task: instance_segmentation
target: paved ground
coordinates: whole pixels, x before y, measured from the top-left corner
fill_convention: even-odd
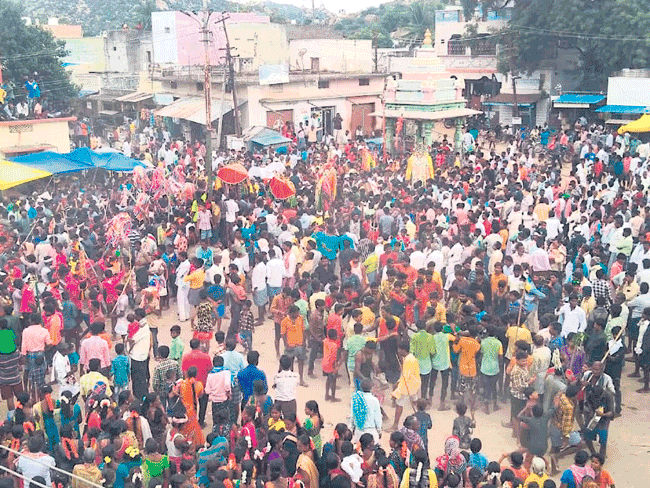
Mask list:
[[[638,382],[625,376],[631,371],[631,363],[627,363],[623,383],[623,406],[622,417],[612,422],[606,467],[612,474],[618,487],[641,487],[647,480],[647,474],[650,467],[650,395],[640,395],[634,391],[640,387]],[[339,383],[341,387],[337,392],[343,401],[339,403],[324,403],[324,389],[325,381],[320,372],[320,364],[317,360],[316,371],[317,379],[306,378],[309,387],[298,387],[298,410],[300,415],[306,401],[314,399],[318,402],[325,421],[324,440],[328,439],[336,422],[347,422],[350,411],[350,390],[346,379],[342,378]],[[483,441],[483,451],[490,460],[498,459],[502,453],[514,450],[516,446],[509,430],[501,426],[501,422],[507,420],[509,405],[503,405],[500,411],[487,415],[481,411],[476,412],[477,427],[473,435]],[[253,347],[261,353],[260,366],[266,373],[270,384],[278,366],[273,340],[274,334],[272,322],[268,320],[254,331]],[[453,411],[440,412],[435,408],[429,411],[433,421],[433,428],[429,434],[429,453],[432,458],[441,455],[445,438],[451,434],[453,420],[456,415]],[[390,418],[387,424],[392,423],[394,410],[388,401],[383,406]],[[169,343],[168,330],[159,332],[161,344]],[[183,330],[183,336],[188,344],[192,334],[188,330]],[[563,459],[560,466],[564,469],[570,465],[571,459]],[[382,442],[387,448],[388,434],[383,433]],[[174,322],[174,313],[169,313],[171,326]],[[189,329],[189,323],[183,325],[183,329]],[[439,385],[435,391],[439,398]],[[405,409],[405,415],[409,412]]]

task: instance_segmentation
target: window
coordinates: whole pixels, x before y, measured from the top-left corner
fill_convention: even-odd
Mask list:
[[[202,92],[204,89],[204,83],[201,82],[197,82],[196,85],[196,91],[198,92]]]
[[[164,27],[164,32],[166,33],[170,33],[171,31],[170,27]]]
[[[329,80],[318,80],[318,88],[321,89],[328,89],[329,87]]]
[[[359,78],[358,82],[359,86],[369,86],[370,84],[370,79],[368,78]]]
[[[318,72],[320,71],[319,64],[319,58],[312,57],[311,59],[310,57],[311,63],[311,71],[314,72]]]
[[[465,47],[464,43],[461,39],[459,34],[453,34],[447,45],[448,51],[448,55],[465,55]]]
[[[170,84],[171,89],[177,89],[177,82],[175,81],[171,81]]]

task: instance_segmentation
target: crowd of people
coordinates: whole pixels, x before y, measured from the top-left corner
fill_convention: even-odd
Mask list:
[[[0,289],[0,393],[9,413],[0,430],[0,466],[19,474],[0,478],[0,487],[11,486],[22,476],[26,486],[272,488],[384,488],[471,487],[576,488],[615,487],[606,464],[609,424],[623,414],[621,380],[626,359],[633,360],[641,394],[650,392],[650,208],[647,204],[647,144],[592,127],[561,136],[559,144],[576,144],[574,164],[563,168],[560,159],[543,159],[514,139],[499,153],[467,132],[463,142],[472,151],[450,158],[436,158],[441,145],[431,147],[432,173],[412,170],[411,158],[382,159],[360,140],[292,145],[285,154],[231,152],[215,158],[218,164],[243,163],[251,178],[240,185],[217,184],[208,191],[201,162],[206,148],[151,131],[129,145],[128,150],[197,185],[190,195],[162,192],[140,199],[146,191],[130,178],[105,175],[31,184],[30,191],[3,200],[0,207],[2,283]],[[477,408],[492,416],[505,405],[518,450],[488,460],[474,434]],[[275,200],[264,176],[268,167],[285,174],[297,190],[292,198]],[[428,444],[437,413],[453,408],[457,415],[444,446]],[[347,397],[341,389],[349,387],[349,417],[331,419],[326,406]],[[273,329],[274,348],[260,348],[259,327]],[[277,371],[262,371],[259,358],[276,354]],[[309,384],[311,401],[298,405],[297,391]],[[334,173],[334,184],[323,197],[323,173]],[[568,470],[558,466],[565,455],[575,458]],[[130,224],[114,229],[123,214]]]

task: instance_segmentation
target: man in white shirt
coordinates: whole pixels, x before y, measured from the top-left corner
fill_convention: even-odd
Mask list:
[[[561,336],[566,338],[571,333],[585,332],[587,325],[586,314],[582,308],[577,306],[578,304],[578,296],[574,294],[569,297],[569,303],[564,304],[557,313],[559,322],[562,324]]]
[[[284,274],[284,263],[277,255],[275,249],[269,249],[269,260],[266,264],[267,278],[268,292],[269,298],[271,298],[279,293],[282,287],[282,281]]]
[[[418,242],[415,246],[415,250],[410,256],[410,262],[411,266],[417,270],[423,269],[425,267],[426,257],[422,249],[422,244]]]
[[[139,308],[135,310],[135,316],[140,324],[140,328],[130,340],[130,348],[132,388],[133,395],[137,398],[143,398],[149,391],[149,382],[150,378],[149,365],[149,359],[151,351],[151,332],[146,317],[145,309]]]
[[[299,375],[291,370],[292,365],[292,361],[289,356],[283,355],[280,359],[280,371],[274,376],[273,387],[275,390],[275,402],[279,407],[285,417],[290,412],[296,413],[297,409],[296,396],[296,392],[299,381]]]
[[[293,245],[288,240],[281,245],[285,254],[283,266],[283,275],[285,280],[284,285],[293,288],[295,285],[296,280],[295,277],[297,262],[296,256],[292,249]]]

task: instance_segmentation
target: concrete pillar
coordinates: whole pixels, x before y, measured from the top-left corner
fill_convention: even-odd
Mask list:
[[[423,133],[424,143],[427,147],[431,145],[433,140],[432,133],[432,132],[434,125],[433,121],[426,121],[424,122],[423,123]]]
[[[459,117],[455,119],[454,147],[454,152],[462,152],[462,136],[463,138],[462,128],[464,124],[464,117]]]
[[[385,139],[384,143],[386,144],[386,149],[387,153],[391,155],[391,156],[395,154],[394,139],[395,141],[395,131],[396,119],[388,118],[385,123],[386,124],[385,135]]]

